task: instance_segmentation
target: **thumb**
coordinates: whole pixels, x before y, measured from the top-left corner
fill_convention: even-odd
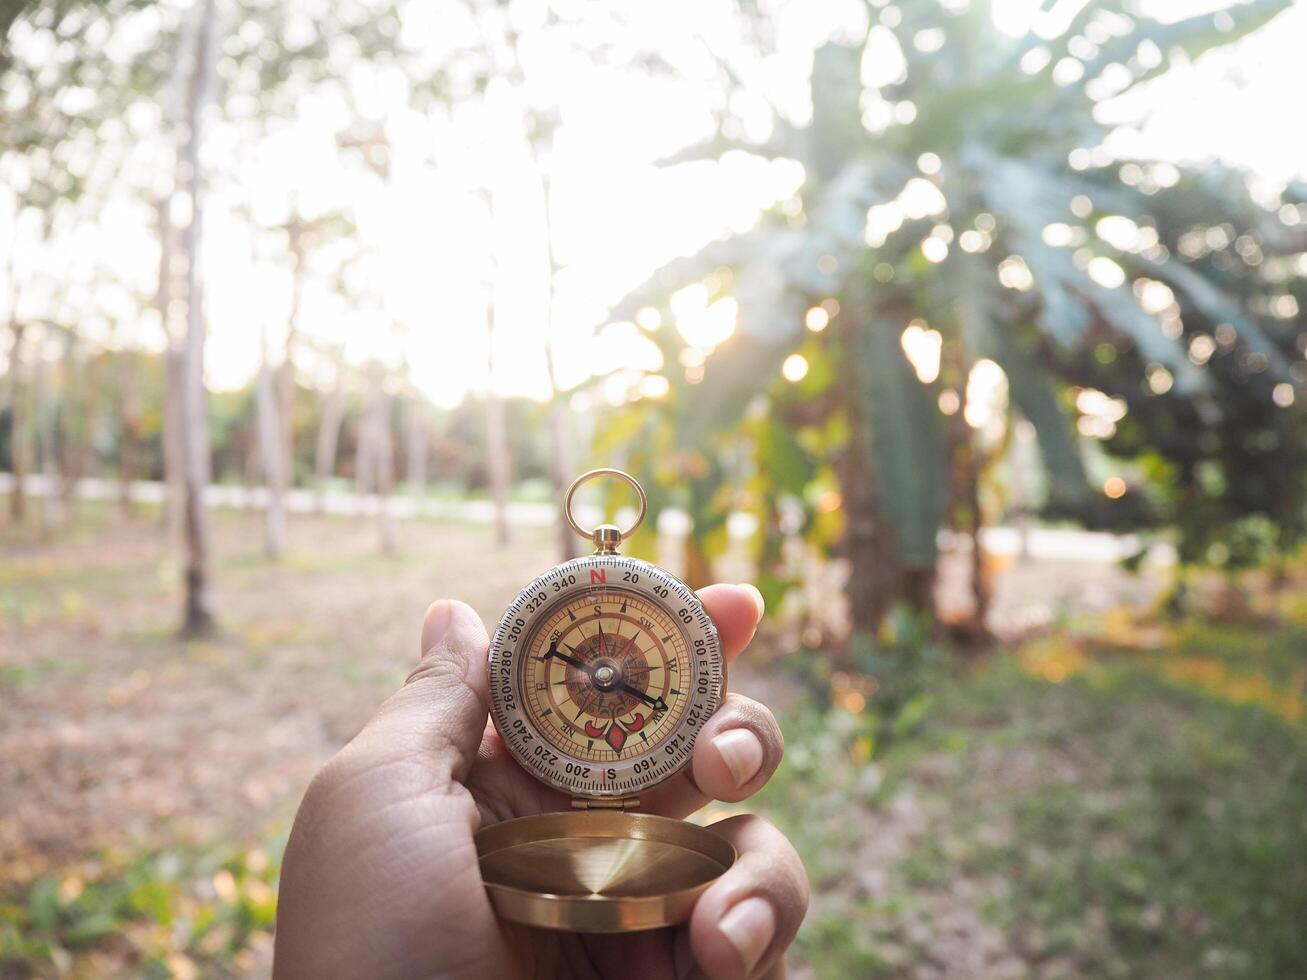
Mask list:
[[[441,599],[428,608],[422,628],[422,657],[402,688],[386,701],[364,731],[370,742],[376,737],[391,754],[416,754],[435,770],[433,774],[441,784],[464,781],[474,761],[488,717],[487,632],[478,615],[465,603]]]

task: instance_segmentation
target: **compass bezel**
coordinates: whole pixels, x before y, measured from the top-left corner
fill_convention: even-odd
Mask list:
[[[698,732],[720,705],[726,689],[726,664],[717,628],[693,590],[664,569],[645,561],[618,554],[594,554],[575,559],[552,568],[528,584],[507,608],[491,639],[488,661],[492,721],[516,762],[538,780],[575,798],[609,800],[633,797],[675,776],[689,764]],[[594,592],[626,591],[664,610],[684,637],[690,666],[685,709],[675,725],[643,750],[602,764],[572,756],[547,739],[527,709],[518,657],[527,655],[527,645],[556,609]]]

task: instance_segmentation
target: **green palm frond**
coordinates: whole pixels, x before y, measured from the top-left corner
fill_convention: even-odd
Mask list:
[[[893,522],[896,529],[896,556],[901,565],[931,567],[937,555],[937,534],[948,505],[949,476],[942,424],[931,389],[920,383],[899,346],[899,330],[893,322],[878,319],[859,332],[856,356],[862,383],[863,408],[867,417],[875,480],[875,496],[882,514]]]
[[[642,305],[664,306],[669,293],[726,267],[740,311],[739,333],[708,358],[702,382],[683,391],[698,437],[734,423],[749,400],[768,388],[780,362],[800,344],[805,309],[829,297],[840,302],[841,335],[854,339],[841,369],[861,394],[880,507],[899,525],[901,560],[933,561],[935,534],[947,503],[947,453],[934,387],[919,382],[898,344],[907,321],[918,315],[967,353],[964,364],[986,355],[1008,373],[1011,405],[1035,426],[1054,501],[1083,506],[1089,488],[1073,420],[1060,401],[1056,370],[1092,362],[1104,343],[1120,348],[1131,371],[1161,364],[1171,375],[1170,397],[1218,414],[1222,377],[1189,357],[1189,337],[1141,303],[1145,277],[1169,284],[1184,315],[1210,330],[1229,323],[1239,352],[1263,356],[1270,370],[1258,383],[1269,398],[1269,380],[1289,376],[1284,330],[1267,312],[1274,294],[1303,295],[1301,263],[1273,259],[1307,250],[1307,231],[1298,237],[1251,198],[1244,177],[1226,168],[1207,167],[1209,177],[1127,182],[1120,161],[1068,162],[1100,145],[1108,133],[1093,111],[1104,86],[1090,84],[1110,70],[1119,91],[1259,28],[1288,6],[1287,0],[1255,0],[1167,24],[1141,16],[1131,0],[1090,0],[1069,14],[1058,36],[1005,37],[994,30],[987,2],[952,12],[930,3],[896,5],[898,23],[871,7],[872,23],[894,35],[907,65],[903,78],[867,93],[856,83],[860,49],[827,44],[814,57],[812,121],[807,127],[778,126],[776,139],[751,151],[798,160],[805,169],[801,214],[768,214],[752,230],[664,267],[613,311],[628,318]],[[936,214],[905,213],[896,230],[867,239],[868,208],[895,205],[912,179],[934,183],[946,205]],[[1187,222],[1231,227],[1239,254],[1202,254],[1182,247]],[[886,123],[873,134],[863,126],[865,108],[897,103],[911,108],[911,121]],[[1079,62],[1083,77],[1070,85],[1054,81],[1054,65],[1067,58]],[[1101,221],[1128,215],[1140,234],[1123,242]],[[1020,259],[1030,274],[1000,285],[1004,263]],[[950,243],[945,254],[925,255],[922,239],[939,234]],[[1157,399],[1142,377],[1132,380],[1133,399]],[[1021,59],[1038,46],[1049,51],[1044,67]],[[923,30],[933,32],[931,44],[915,44]],[[1142,174],[1150,163],[1129,163]]]
[[[1111,64],[1125,65],[1134,69],[1132,81],[1122,91],[1158,76],[1170,69],[1179,55],[1192,60],[1213,49],[1231,44],[1264,26],[1276,16],[1291,6],[1291,0],[1251,0],[1169,23],[1141,22],[1127,35],[1113,38],[1100,46],[1098,54],[1085,62],[1086,78],[1096,77]],[[1161,55],[1155,65],[1145,68],[1139,67],[1139,50],[1143,44],[1153,44]]]

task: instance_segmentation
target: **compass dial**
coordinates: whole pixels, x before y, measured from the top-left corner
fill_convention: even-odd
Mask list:
[[[668,573],[647,563],[621,556],[589,556],[557,567],[531,584],[508,609],[491,644],[492,715],[499,732],[521,764],[544,782],[578,796],[630,796],[671,776],[689,761],[696,733],[720,702],[724,678],[723,658],[715,627],[692,591]]]

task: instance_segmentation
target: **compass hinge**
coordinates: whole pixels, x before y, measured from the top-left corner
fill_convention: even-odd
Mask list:
[[[639,805],[639,797],[623,797],[619,798],[572,798],[572,808],[579,810],[605,809],[612,810],[630,810],[637,809]]]

